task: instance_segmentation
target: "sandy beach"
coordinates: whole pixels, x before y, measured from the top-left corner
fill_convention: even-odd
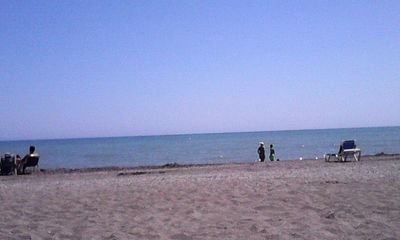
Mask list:
[[[0,183],[0,239],[175,239],[179,240],[200,239],[400,239],[400,155],[363,157],[360,162],[335,162],[327,163],[322,160],[284,161],[276,162],[193,166],[175,166],[155,168],[107,169],[68,171],[43,171],[21,176],[0,176]]]

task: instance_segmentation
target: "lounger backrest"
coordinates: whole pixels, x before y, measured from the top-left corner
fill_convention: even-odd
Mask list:
[[[353,140],[347,140],[345,141],[344,141],[342,145],[344,150],[347,149],[355,149],[356,147],[355,141]]]
[[[30,156],[27,161],[25,166],[28,167],[32,167],[37,165],[39,160],[39,156]]]

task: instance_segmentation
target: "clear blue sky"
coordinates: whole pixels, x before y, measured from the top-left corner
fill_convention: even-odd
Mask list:
[[[0,0],[0,79],[1,83],[0,104],[0,140],[23,139],[116,136],[297,129],[331,128],[400,125],[400,1],[325,1],[321,0],[293,1],[168,1],[28,1]]]

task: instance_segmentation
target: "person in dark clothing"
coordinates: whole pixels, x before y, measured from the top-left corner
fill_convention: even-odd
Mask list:
[[[18,161],[17,167],[18,171],[24,173],[25,167],[29,158],[32,157],[37,157],[40,155],[34,150],[36,150],[35,146],[31,145],[29,148],[29,153],[24,156],[20,161]]]
[[[262,142],[260,142],[260,145],[257,152],[258,152],[259,157],[259,161],[262,162],[266,161],[265,160],[265,154],[264,143]]]

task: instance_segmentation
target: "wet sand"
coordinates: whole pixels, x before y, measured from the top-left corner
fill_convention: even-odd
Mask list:
[[[172,165],[156,168],[135,168],[125,169],[119,168],[43,171],[21,176],[0,176],[0,239],[210,239],[400,239],[400,155],[364,157],[360,162],[335,162],[327,163],[322,160],[284,161],[276,162],[215,165],[182,166]]]

